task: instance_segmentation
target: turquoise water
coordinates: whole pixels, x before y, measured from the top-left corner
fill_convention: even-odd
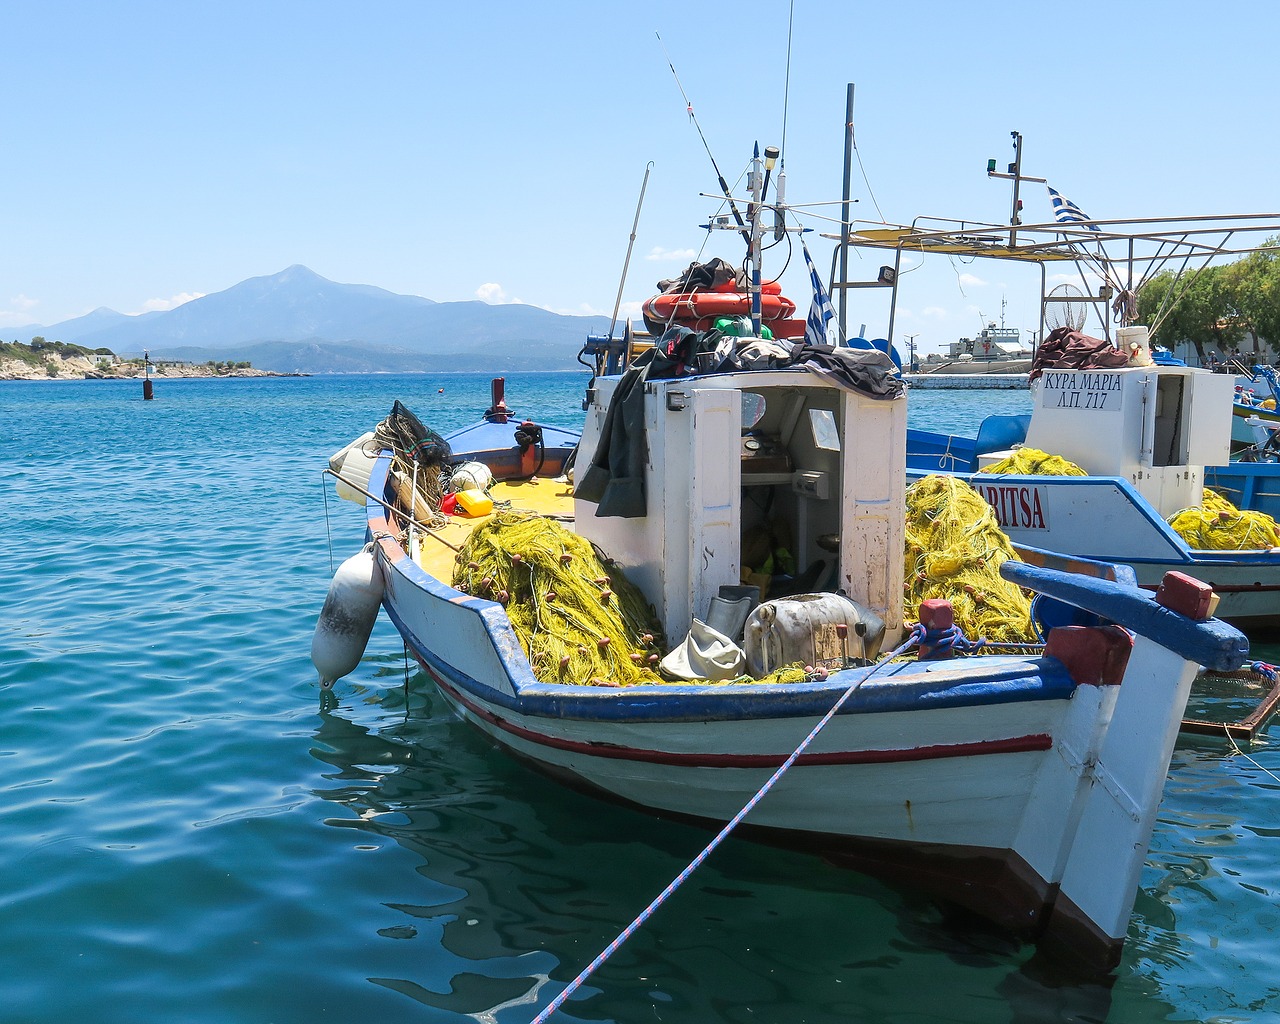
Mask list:
[[[4,483],[0,617],[0,1017],[4,1022],[197,1022],[528,1021],[704,846],[708,834],[569,792],[516,764],[450,716],[420,674],[406,667],[400,640],[383,615],[360,668],[323,701],[308,657],[311,632],[335,561],[359,548],[362,512],[334,498],[319,474],[329,454],[380,419],[397,397],[440,431],[468,422],[489,403],[487,380],[477,374],[157,382],[154,403],[132,382],[0,383],[0,469]],[[1245,757],[1214,740],[1180,742],[1120,969],[1112,986],[1059,986],[1037,973],[1027,950],[910,894],[805,857],[730,839],[567,1005],[557,1020],[699,1022],[1271,1021],[1280,1017],[1280,910],[1280,758],[1264,740]],[[983,412],[1025,409],[1025,392],[913,394],[911,421],[971,430]],[[562,408],[561,424],[575,423],[582,374],[510,375],[507,399],[520,413]]]

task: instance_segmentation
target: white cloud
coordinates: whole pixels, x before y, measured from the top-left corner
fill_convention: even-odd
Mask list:
[[[500,284],[492,282],[481,284],[475,291],[475,295],[482,301],[491,304],[523,304],[521,299],[508,296]]]
[[[674,262],[688,263],[697,258],[697,251],[688,248],[673,250],[669,250],[659,247],[655,247],[644,257],[648,261]]]
[[[24,326],[31,324],[32,316],[28,311],[40,304],[38,300],[32,299],[20,294],[10,299],[8,309],[0,309],[0,328]]]
[[[612,307],[603,309],[585,302],[571,308],[543,307],[556,314],[574,316],[599,316],[612,317],[614,311]],[[638,301],[624,301],[619,305],[618,314],[618,320],[619,326],[628,318],[635,320],[640,319],[643,303]]]
[[[153,298],[145,301],[140,312],[165,311],[175,308],[195,299],[202,297],[206,293],[181,293],[167,299]]]
[[[963,287],[972,287],[985,286],[987,282],[973,274],[967,273],[960,273],[958,276],[958,282]]]

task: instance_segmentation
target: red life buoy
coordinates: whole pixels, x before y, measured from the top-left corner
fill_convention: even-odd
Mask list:
[[[649,321],[674,322],[700,330],[710,328],[718,317],[751,315],[751,296],[748,292],[734,291],[707,291],[660,294],[649,299],[643,306],[643,314]],[[768,323],[789,318],[796,310],[794,302],[780,294],[780,285],[776,282],[766,282],[762,288],[761,301],[761,319]]]

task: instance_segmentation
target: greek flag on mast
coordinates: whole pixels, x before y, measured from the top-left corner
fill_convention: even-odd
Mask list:
[[[811,281],[813,297],[806,321],[804,340],[805,344],[838,346],[842,344],[842,332],[833,306],[820,278],[806,245],[802,239],[802,250]]]
[[[1095,232],[1101,231],[1079,207],[1050,186],[1046,186],[1051,200],[1055,221],[1066,224],[1080,224]]]

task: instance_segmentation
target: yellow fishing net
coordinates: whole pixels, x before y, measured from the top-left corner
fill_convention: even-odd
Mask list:
[[[1012,454],[1001,461],[981,469],[979,472],[997,474],[1043,475],[1066,476],[1086,476],[1086,472],[1075,464],[1058,455],[1047,453],[1037,449],[1024,447],[1015,450]]]
[[[1275,520],[1265,513],[1238,510],[1227,498],[1207,488],[1203,492],[1201,506],[1181,510],[1168,519],[1169,525],[1195,550],[1244,550],[1265,549],[1280,546],[1280,531]]]
[[[544,681],[617,686],[662,681],[653,668],[663,651],[662,630],[642,593],[623,576],[617,565],[601,557],[591,543],[552,520],[534,514],[503,511],[472,531],[457,557],[453,581],[455,589],[502,603],[537,678]]]
[[[665,650],[661,627],[651,606],[618,567],[586,540],[555,521],[528,512],[500,511],[474,529],[458,554],[452,582],[456,590],[502,603],[536,677],[547,682],[617,686],[664,682],[655,667]],[[985,500],[971,486],[954,477],[930,476],[907,488],[905,613],[908,621],[916,621],[920,600],[931,597],[952,601],[956,623],[968,637],[1008,643],[1036,643],[1025,593],[998,575],[999,564],[1016,556]],[[808,678],[801,665],[789,665],[757,681],[745,676],[731,682],[791,684]]]
[[[641,592],[623,576],[621,569],[586,540],[554,521],[528,512],[502,511],[474,529],[458,554],[452,584],[459,591],[502,603],[536,677],[542,681],[611,686],[625,686],[666,682],[655,670],[664,648],[661,625]],[[787,684],[809,678],[799,664],[784,667],[758,680],[748,676],[722,681],[706,681],[706,685],[737,683]]]
[[[985,499],[969,483],[955,477],[936,475],[923,478],[908,488],[904,578],[904,621],[918,621],[920,601],[936,597],[952,602],[955,622],[969,638],[1009,643],[1037,643],[1030,617],[1030,600],[1020,588],[999,576],[999,567],[1005,560],[1018,558]]]

